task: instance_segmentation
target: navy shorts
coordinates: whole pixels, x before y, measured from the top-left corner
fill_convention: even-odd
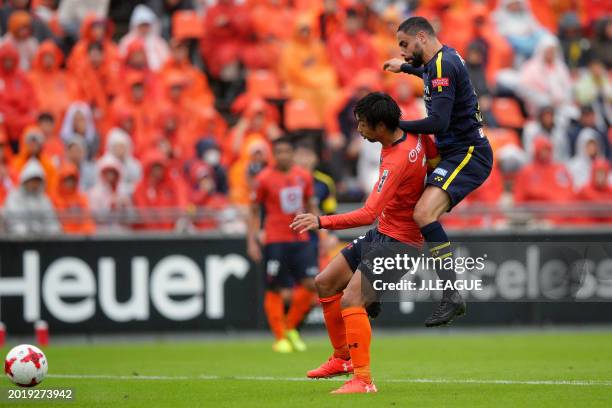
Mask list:
[[[264,250],[264,261],[266,284],[269,289],[290,288],[305,278],[310,277],[314,278],[319,273],[318,264],[318,249],[311,241],[301,242],[273,243],[265,245]]]
[[[493,155],[491,147],[487,139],[482,137],[476,144],[447,151],[441,153],[441,160],[437,166],[427,179],[427,184],[439,187],[449,195],[451,202],[451,209],[467,196],[471,192],[478,188],[488,177],[491,171],[493,164]]]
[[[382,273],[377,273],[374,267],[376,264],[375,258],[393,258],[398,254],[407,254],[413,257],[417,257],[421,255],[421,251],[417,248],[401,242],[378,231],[376,227],[367,231],[367,233],[357,238],[347,245],[341,252],[353,272],[359,270],[371,283],[376,279],[381,279],[388,282],[395,282],[405,275],[407,271],[403,270],[390,271],[386,270]]]

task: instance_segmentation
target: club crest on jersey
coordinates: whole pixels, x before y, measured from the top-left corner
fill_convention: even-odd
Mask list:
[[[443,177],[445,177],[447,175],[448,171],[445,169],[438,167],[433,172],[433,174],[437,174]]]
[[[388,177],[389,173],[389,169],[385,169],[382,174],[378,185],[377,192],[381,192],[382,189],[385,182]]]
[[[438,78],[432,79],[432,85],[433,87],[444,86],[449,86],[449,79],[448,77],[444,77],[442,78]]]

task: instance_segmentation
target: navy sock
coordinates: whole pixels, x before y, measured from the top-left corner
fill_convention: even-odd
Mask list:
[[[421,232],[427,243],[428,243],[430,256],[434,258],[438,258],[442,261],[442,265],[438,265],[436,261],[436,272],[439,278],[440,279],[445,282],[450,281],[454,283],[456,279],[456,274],[452,266],[448,267],[451,262],[443,262],[447,258],[452,258],[453,254],[451,244],[441,224],[437,220],[421,228]],[[450,295],[455,291],[448,289],[443,291],[445,297]]]

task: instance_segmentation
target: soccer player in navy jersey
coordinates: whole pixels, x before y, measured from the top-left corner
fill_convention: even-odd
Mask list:
[[[443,260],[453,256],[451,244],[444,229],[438,220],[442,214],[449,211],[471,192],[478,188],[489,176],[493,162],[492,150],[482,128],[482,118],[476,93],[472,85],[463,59],[454,49],[442,44],[438,39],[430,23],[424,17],[411,17],[399,25],[397,37],[403,59],[395,58],[385,61],[384,70],[396,73],[407,73],[421,77],[424,83],[424,97],[427,113],[427,118],[411,121],[401,121],[400,126],[404,131],[415,134],[434,134],[441,159],[435,169],[427,178],[427,185],[414,210],[414,218],[429,246],[430,255]],[[458,291],[450,287],[444,290],[441,303],[424,324],[429,327],[449,324],[455,317],[465,313],[465,304]],[[456,275],[450,263],[444,261],[437,269],[438,277],[446,283],[455,281]]]

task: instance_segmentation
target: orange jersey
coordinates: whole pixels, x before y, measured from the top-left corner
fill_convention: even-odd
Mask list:
[[[437,156],[437,151],[431,139],[425,135],[417,137],[410,135],[406,135],[391,146],[383,147],[381,154],[381,162],[379,170],[379,179],[362,208],[347,213],[320,217],[321,227],[327,229],[347,229],[371,224],[378,218],[378,231],[402,242],[419,246],[423,245],[423,238],[419,228],[413,218],[413,210],[425,187],[425,181],[427,174],[427,159]]]
[[[271,166],[266,168],[256,177],[253,201],[263,206],[265,215],[264,226],[266,244],[281,242],[309,241],[309,233],[300,234],[289,227],[296,214],[303,213],[313,194],[313,179],[311,174],[299,167],[294,166],[287,172],[283,172]]]

